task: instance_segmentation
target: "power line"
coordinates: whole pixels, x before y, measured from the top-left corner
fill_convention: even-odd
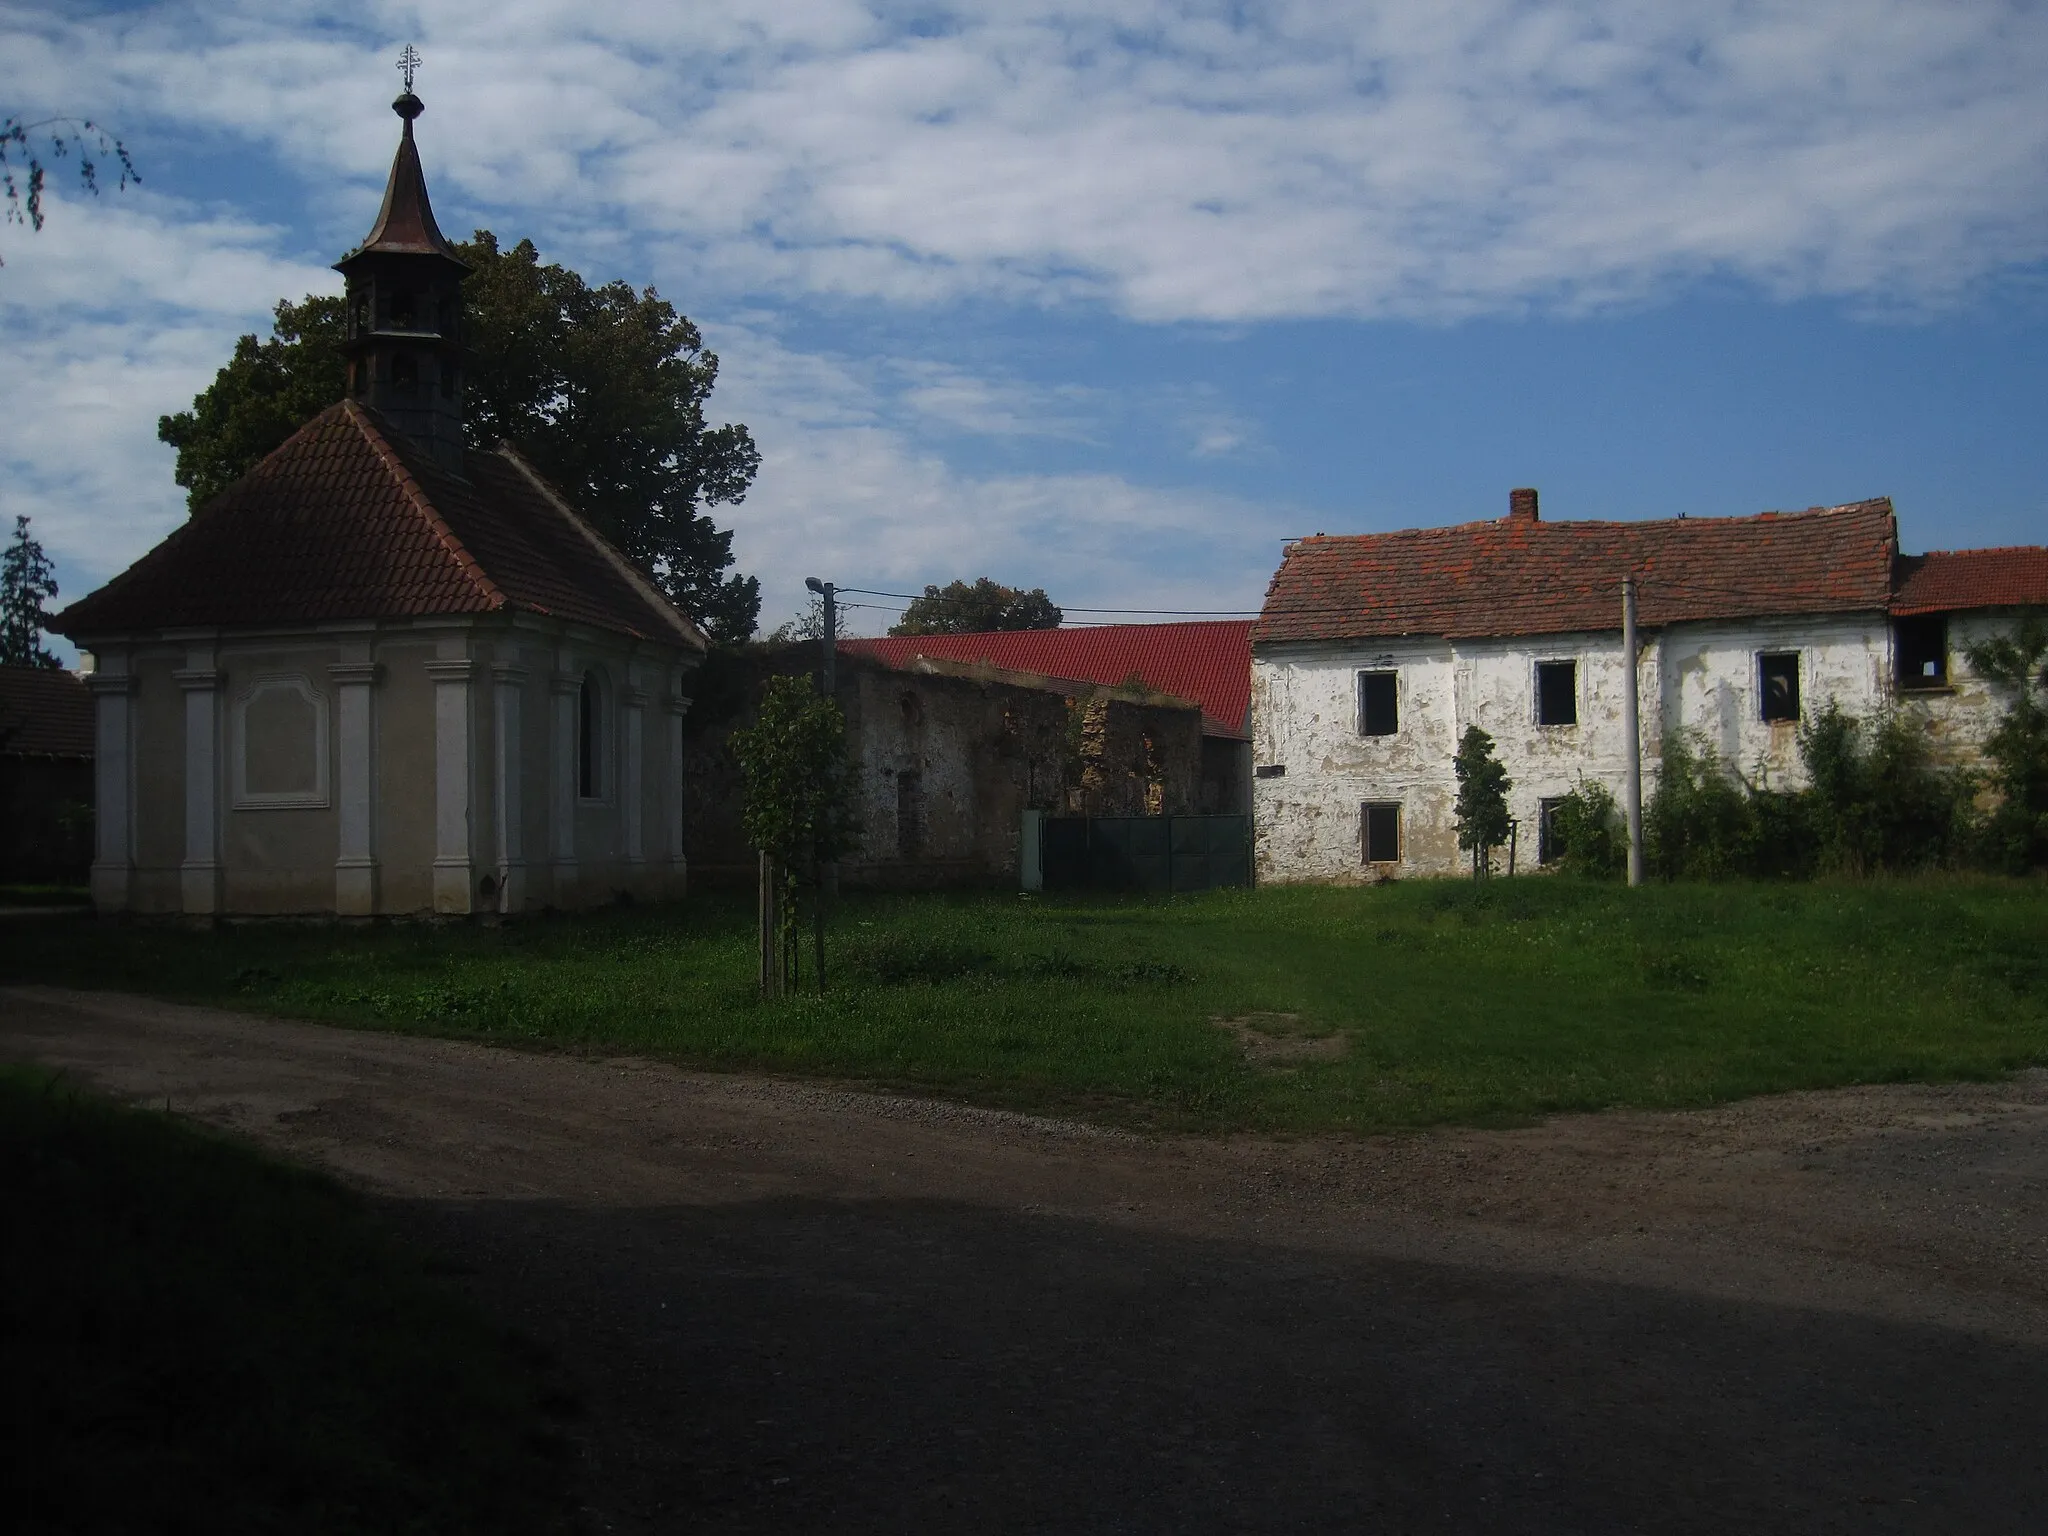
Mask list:
[[[1167,609],[1127,607],[1089,607],[1058,605],[1063,613],[1134,614],[1203,617],[1256,617],[1260,609],[1220,610]],[[932,594],[907,594],[842,586],[835,591],[896,599],[907,602],[919,601]],[[878,606],[848,604],[845,606]]]

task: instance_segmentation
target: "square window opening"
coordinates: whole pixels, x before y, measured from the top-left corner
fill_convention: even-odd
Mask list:
[[[1798,653],[1759,654],[1758,663],[1762,720],[1771,723],[1795,723],[1801,718],[1801,709]]]
[[[1537,724],[1545,726],[1571,726],[1577,724],[1576,661],[1567,660],[1537,663]]]
[[[1895,625],[1895,650],[1898,686],[1903,689],[1945,687],[1948,682],[1948,616],[1943,613],[1900,618]]]
[[[1400,840],[1400,805],[1396,803],[1363,803],[1361,810],[1363,857],[1365,863],[1398,863],[1401,857]]]
[[[1387,736],[1396,734],[1399,728],[1397,674],[1391,671],[1367,671],[1358,673],[1359,718],[1359,734],[1367,736]]]

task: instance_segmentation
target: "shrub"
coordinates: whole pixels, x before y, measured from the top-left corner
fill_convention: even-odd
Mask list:
[[[1658,784],[1644,812],[1645,862],[1650,871],[1664,878],[1723,879],[1754,873],[1757,862],[1760,829],[1752,794],[1725,769],[1717,754],[1693,732],[1674,732],[1664,740]]]
[[[1812,865],[1822,871],[1858,875],[1883,871],[1902,872],[1959,862],[1971,842],[1976,777],[1959,771],[1945,771],[1933,765],[1924,723],[1893,710],[1862,724],[1830,701],[1801,729],[1798,742],[1811,786],[1802,797],[1813,846]]]
[[[1989,861],[2015,871],[2048,864],[2048,704],[2036,692],[2048,693],[2048,618],[2037,612],[2024,615],[2014,634],[1973,645],[1965,652],[1972,668],[1998,688],[2011,691],[2012,698],[1984,748],[2000,800],[1983,832]]]
[[[1615,878],[1626,872],[1627,838],[1620,809],[1611,791],[1598,781],[1584,781],[1551,812],[1550,832],[1558,869],[1566,873],[1596,878]]]

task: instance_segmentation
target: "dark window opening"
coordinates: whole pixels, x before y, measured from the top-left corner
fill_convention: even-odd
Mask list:
[[[1549,865],[1561,858],[1565,850],[1561,829],[1557,823],[1557,814],[1568,797],[1547,797],[1539,800],[1538,849],[1539,864]]]
[[[417,361],[409,354],[399,353],[393,356],[391,363],[391,384],[394,393],[408,395],[416,393],[418,381]]]
[[[923,710],[921,698],[917,693],[907,691],[901,694],[899,702],[903,723],[906,728],[914,728],[920,725],[922,721]]]
[[[924,808],[921,771],[903,770],[897,774],[897,851],[900,859],[913,859],[921,852],[924,840]]]
[[[1264,764],[1255,766],[1254,773],[1256,778],[1263,779],[1270,779],[1284,777],[1286,772],[1285,764]]]
[[[391,294],[390,305],[391,326],[395,329],[411,331],[415,328],[416,315],[415,296],[410,291],[400,290]]]
[[[594,678],[586,674],[580,689],[578,707],[578,793],[581,798],[593,799],[599,796],[598,726],[599,698]]]
[[[1537,663],[1537,723],[1546,726],[1568,726],[1577,724],[1576,661],[1554,661]]]
[[[1364,803],[1361,808],[1363,858],[1365,863],[1393,863],[1400,861],[1400,807],[1398,803]]]
[[[444,399],[453,399],[456,388],[456,366],[452,361],[443,360],[439,367],[440,393]]]
[[[1358,676],[1359,698],[1359,733],[1368,736],[1384,736],[1396,734],[1398,730],[1398,701],[1397,674],[1391,671],[1361,672]]]
[[[1797,653],[1761,654],[1758,659],[1761,696],[1761,718],[1766,722],[1797,722],[1801,716],[1799,673],[1799,658]]]
[[[1931,614],[1898,619],[1895,626],[1895,647],[1898,686],[1903,689],[1941,687],[1948,683],[1947,614]]]
[[[451,338],[455,335],[457,310],[453,299],[443,297],[439,302],[437,331],[443,336]]]

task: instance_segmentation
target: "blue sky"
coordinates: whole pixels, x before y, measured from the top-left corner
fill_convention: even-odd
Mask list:
[[[0,6],[1,112],[84,112],[120,128],[146,182],[91,201],[60,185],[44,232],[0,228],[0,381],[10,401],[0,515],[31,514],[72,597],[122,568],[184,515],[155,419],[183,406],[277,298],[338,286],[327,266],[368,228],[396,136],[394,59],[407,41],[423,53],[421,144],[443,228],[528,236],[587,275],[655,285],[701,324],[725,363],[716,411],[753,428],[765,460],[747,503],[720,513],[767,590],[766,624],[795,610],[806,573],[891,590],[986,573],[1086,607],[1255,607],[1284,537],[1496,517],[1511,485],[1538,485],[1548,518],[1728,514],[1893,495],[1909,549],[2042,541],[2048,517],[2048,8],[2032,3],[1702,3],[1170,4],[1144,0],[887,5],[828,0],[589,6],[558,0],[458,0],[432,5],[215,0],[208,4]]]

